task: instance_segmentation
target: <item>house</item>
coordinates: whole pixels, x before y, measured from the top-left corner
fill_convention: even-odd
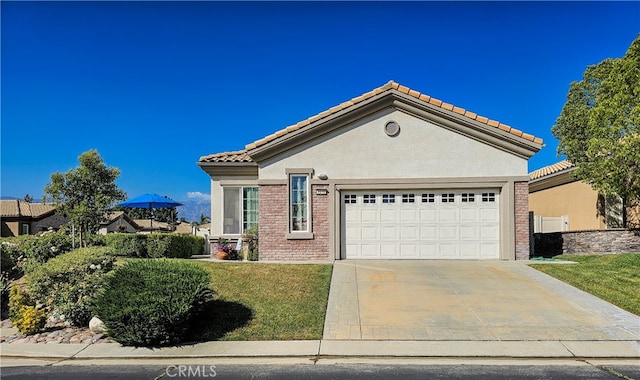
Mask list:
[[[542,148],[542,139],[390,81],[382,86],[245,146],[243,150],[212,154],[201,157],[198,164],[211,178],[211,225],[212,244],[219,238],[238,239],[246,228],[258,224],[260,260],[410,259],[527,259],[529,255],[528,186],[527,160]]]
[[[133,219],[133,221],[137,227],[137,232],[140,233],[165,232],[173,232],[173,226],[168,223],[155,220],[145,219]]]
[[[115,232],[120,233],[135,233],[142,228],[123,211],[116,211],[108,214],[105,221],[101,223],[97,234],[107,235],[106,234]]]
[[[33,203],[15,199],[16,200],[0,200],[1,237],[8,237],[33,234],[50,229],[57,229],[69,220],[65,217],[56,213],[55,205],[46,203]]]
[[[534,215],[534,232],[538,233],[595,230],[602,230],[622,227],[622,203],[620,198],[616,196],[605,196],[600,194],[587,183],[579,179],[575,175],[576,166],[566,160],[541,168],[530,173],[529,192],[529,209]],[[640,219],[640,208],[628,208],[628,221],[637,223]]]

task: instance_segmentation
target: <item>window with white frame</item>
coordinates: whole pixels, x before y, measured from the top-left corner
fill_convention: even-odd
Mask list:
[[[493,192],[490,192],[486,193],[482,193],[482,202],[495,202],[495,193]]]
[[[386,204],[395,203],[395,194],[383,194],[382,197],[382,203]]]
[[[223,234],[241,234],[244,230],[258,224],[258,187],[233,187],[223,187]]]
[[[291,174],[289,178],[290,199],[290,232],[309,232],[309,175]]]

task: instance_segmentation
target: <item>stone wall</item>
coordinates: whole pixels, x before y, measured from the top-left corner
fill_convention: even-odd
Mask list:
[[[560,254],[575,254],[579,255],[592,254],[606,254],[621,253],[640,252],[640,230],[618,229],[611,229],[609,230],[575,231],[567,232],[543,233],[535,234],[535,241],[534,246],[535,256],[540,256],[551,257]]]

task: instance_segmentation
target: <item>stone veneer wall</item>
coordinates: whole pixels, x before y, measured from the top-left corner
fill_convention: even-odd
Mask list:
[[[577,231],[536,234],[536,245],[535,247],[536,255],[543,256],[552,256],[558,254],[575,254],[579,255],[592,254],[608,254],[621,253],[640,252],[640,230],[618,229],[611,229],[609,230]]]
[[[321,188],[328,189],[326,185],[311,185],[312,229],[314,235],[313,239],[287,239],[289,224],[288,218],[287,185],[259,185],[259,260],[286,261],[301,261],[318,260],[325,261],[330,260],[329,253],[329,195],[316,195],[316,190]]]
[[[529,238],[530,234],[529,225],[529,208],[528,203],[529,191],[528,182],[516,182],[515,185],[514,203],[515,223],[515,256],[516,260],[529,260],[530,248]]]

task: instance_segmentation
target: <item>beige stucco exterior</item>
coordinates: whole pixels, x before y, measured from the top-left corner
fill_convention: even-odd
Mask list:
[[[606,229],[604,217],[598,214],[598,193],[591,188],[591,186],[581,181],[575,181],[529,193],[529,208],[535,215],[545,217],[555,217],[568,216],[568,231]]]
[[[287,179],[285,171],[292,168],[313,168],[316,174],[325,174],[330,179],[360,179],[383,178],[387,179],[406,178],[440,178],[522,176],[527,176],[527,159],[513,155],[488,144],[460,134],[398,110],[385,109],[347,126],[260,163],[259,168],[259,176],[261,180]],[[400,133],[392,138],[385,133],[384,125],[392,120],[400,125]]]

